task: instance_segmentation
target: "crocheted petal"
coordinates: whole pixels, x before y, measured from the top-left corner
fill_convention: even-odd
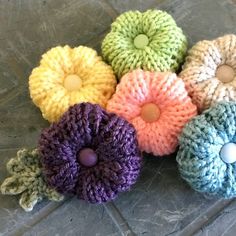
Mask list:
[[[194,90],[197,85],[207,80],[211,79],[215,77],[215,68],[211,68],[204,65],[194,65],[194,63],[190,63],[190,66],[188,66],[180,73],[180,77],[184,80],[187,89],[191,94],[193,89]]]
[[[168,33],[168,30],[172,27],[176,26],[176,24],[173,18],[167,13],[163,11],[157,10],[148,10],[142,14],[142,21],[143,33],[144,33],[149,36],[147,37],[152,37],[156,35],[159,31]]]
[[[97,52],[91,48],[84,46],[80,46],[71,50],[70,58],[72,61],[74,69],[74,73],[80,75],[82,79],[83,78],[88,74],[86,73],[90,70],[93,70],[94,66],[102,59],[99,57],[98,58]]]
[[[164,110],[168,105],[173,106],[177,103],[181,103],[183,99],[187,97],[187,93],[185,89],[183,81],[176,76],[175,74],[169,73],[152,73],[152,78],[150,82],[150,91],[152,100],[162,109]]]
[[[27,212],[32,211],[34,207],[38,202],[42,200],[42,197],[38,195],[40,194],[38,192],[24,191],[26,192],[22,193],[19,201],[19,205]]]
[[[174,132],[168,127],[167,128],[165,122],[160,122],[160,119],[158,122],[152,123],[147,123],[143,121],[140,117],[137,117],[131,121],[137,131],[139,145],[141,150],[146,152],[148,153],[152,153],[157,156],[160,156],[169,154],[174,152],[178,142],[176,135],[173,135]]]
[[[165,60],[164,55],[158,56],[157,55],[155,51],[148,47],[143,53],[142,51],[142,56],[139,60],[139,58],[136,58],[143,63],[141,63],[141,68],[146,71],[162,71],[169,70],[169,66],[167,60]],[[167,67],[168,69],[165,68]]]
[[[80,103],[85,102],[89,102],[94,104],[98,104],[104,108],[107,102],[107,98],[106,97],[102,95],[101,91],[92,85],[89,86],[86,86],[79,90],[81,91],[77,92],[77,91],[71,93],[70,98],[69,105],[71,106]]]
[[[34,102],[37,106],[41,106],[41,104],[43,101],[52,90],[53,92],[52,88],[57,87],[62,85],[63,83],[64,72],[62,71],[57,71],[50,69],[52,68],[46,67],[41,66],[34,69],[33,70],[29,78],[29,85],[30,95]]]
[[[124,13],[117,17],[116,21],[112,23],[111,28],[111,32],[118,32],[123,35],[132,39],[133,38],[139,34],[142,33],[142,23],[141,25],[142,19],[142,13],[138,11],[128,11]]]
[[[127,102],[137,104],[142,104],[151,99],[150,86],[150,85],[152,78],[152,73],[148,72],[145,72],[141,70],[136,70],[132,72],[127,74],[123,77],[119,87],[117,89],[117,93],[123,93],[123,95],[127,97],[126,98]]]
[[[89,72],[86,78],[83,82],[83,86],[82,88],[89,86],[91,89],[91,87],[95,88],[100,92],[101,96],[103,96],[109,99],[113,93],[114,93],[117,82],[113,71],[111,67],[107,65],[102,61],[100,61],[94,65],[93,70],[97,72],[95,73],[92,71]]]
[[[102,43],[102,50],[104,55],[104,59],[110,61],[111,61],[119,55],[122,51],[126,51],[131,49],[135,50],[134,43],[133,45],[133,40],[128,36],[122,35],[118,32],[110,32],[112,33],[108,33]]]
[[[209,110],[204,113],[206,117],[207,118],[205,118],[207,122],[211,123],[211,125],[215,127],[215,128],[218,132],[218,136],[222,138],[223,139],[222,146],[224,143],[231,142],[235,142],[236,140],[235,134],[236,132],[236,119],[234,115],[232,114],[236,114],[236,108],[233,102],[222,102],[215,106],[213,111]]]
[[[128,158],[134,155],[138,155],[137,142],[136,137],[136,133],[134,127],[126,121],[115,115],[111,115],[109,123],[103,127],[100,132],[98,137],[94,139],[94,146],[97,146],[96,152],[99,156],[99,160],[104,160],[108,161],[115,160],[119,160],[124,158]]]
[[[204,41],[201,41],[196,44],[189,50],[188,55],[186,59],[186,64],[185,62],[184,68],[190,66],[189,63],[194,63],[195,65],[199,65],[204,64],[205,66],[214,68],[222,62],[222,58],[221,54],[219,50],[214,44],[212,41],[202,40]]]
[[[158,31],[158,33],[152,37],[150,44],[149,42],[149,47],[153,52],[153,59],[156,60],[156,64],[161,68],[161,71],[177,71],[175,70],[179,68],[180,63],[182,63],[187,50],[187,40],[181,29],[176,26],[172,26],[166,27],[166,30],[160,31]]]
[[[63,47],[60,46],[53,48],[44,54],[43,53],[42,59],[39,64],[45,67],[50,67],[51,69],[60,73],[72,74],[74,73],[74,69],[72,60],[71,59],[72,50],[69,46],[65,46]]]
[[[63,88],[54,87],[44,100],[42,101],[41,105],[41,109],[43,117],[51,122],[57,121],[64,112],[68,109],[69,105],[69,96],[67,91]]]
[[[109,201],[115,198],[119,192],[125,191],[129,189],[131,185],[135,183],[139,174],[141,163],[140,157],[135,157],[135,156],[130,159],[131,160],[126,162],[125,160],[120,162],[118,161],[103,162],[99,164],[99,167],[93,169],[87,170],[81,172],[79,177],[80,181],[78,183],[77,193],[78,197],[86,200],[92,203],[100,203]]]
[[[198,157],[194,157],[190,151],[180,149],[177,155],[177,161],[179,165],[179,169],[183,178],[197,191],[211,193],[215,194],[220,192],[225,183],[225,179],[227,179],[226,175],[227,166],[218,158],[214,158],[217,157],[215,152],[211,154],[211,160],[203,160]]]
[[[212,99],[211,105],[213,105],[221,101],[230,101],[235,97],[236,93],[236,89],[231,85],[229,85],[219,82],[217,87],[215,89]],[[218,80],[216,77],[215,80]],[[209,105],[208,107],[210,107]]]
[[[216,46],[219,50],[222,56],[222,64],[226,64],[232,66],[235,70],[236,68],[236,59],[235,61],[236,53],[236,35],[231,34],[220,37],[218,38],[214,41],[213,41]]]
[[[118,77],[119,78],[129,72],[137,68],[143,68],[144,64],[143,63],[143,55],[142,51],[136,51],[135,54],[133,49],[129,50],[120,50],[119,54],[112,60],[111,65]]]
[[[218,87],[222,87],[221,84],[221,82],[216,78],[212,78],[212,79],[202,82],[197,85],[196,86],[192,92],[192,99],[195,104],[196,104],[200,111],[204,110],[212,105],[218,100],[219,92],[217,94],[216,91]]]
[[[1,190],[2,194],[9,195],[16,195],[21,193],[27,189],[27,186],[23,184],[19,177],[20,176],[13,176],[5,179],[1,185]]]
[[[107,107],[108,111],[113,112],[123,117],[129,121],[140,114],[140,108],[143,104],[147,102],[152,101],[152,97],[149,84],[152,79],[152,74],[148,72],[147,73],[140,70],[136,70],[127,74],[122,78],[120,83],[117,87],[116,92],[108,103]]]

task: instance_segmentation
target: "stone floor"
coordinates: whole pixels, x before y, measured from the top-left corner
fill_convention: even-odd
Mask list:
[[[100,51],[100,42],[108,31],[111,23],[120,13],[130,9],[144,10],[150,8],[164,9],[172,15],[188,37],[190,46],[201,39],[210,39],[228,33],[236,33],[236,0],[230,0],[98,0],[0,0],[0,127],[0,182],[7,176],[5,165],[8,159],[15,155],[16,150],[21,147],[35,147],[41,129],[48,126],[47,122],[43,120],[39,111],[30,100],[27,86],[29,73],[38,62],[41,54],[53,46],[68,44],[72,46],[82,45],[88,45]],[[114,202],[103,205],[90,205],[75,198],[70,198],[60,203],[41,202],[32,213],[25,213],[18,205],[18,197],[0,196],[0,235],[55,235],[60,236],[71,235],[95,236],[113,235],[145,235],[149,236],[156,235],[236,235],[236,202],[232,200],[228,201],[208,198],[191,190],[181,179],[176,168],[175,158],[159,159],[148,157],[139,180],[132,191],[122,194]]]

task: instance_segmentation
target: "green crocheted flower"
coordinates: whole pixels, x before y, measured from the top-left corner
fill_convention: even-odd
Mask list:
[[[178,70],[179,66],[182,62],[187,49],[187,40],[181,29],[176,24],[173,18],[166,12],[158,10],[149,10],[143,13],[136,11],[129,11],[119,16],[111,26],[111,30],[104,39],[102,45],[102,53],[104,58],[113,68],[119,79],[124,74],[131,70],[138,68],[151,71],[174,71]]]
[[[63,199],[63,196],[61,195],[53,189],[49,188],[45,182],[43,178],[41,170],[41,166],[37,149],[31,151],[24,149],[17,151],[17,157],[11,159],[7,164],[7,170],[12,176],[5,179],[1,186],[1,190],[2,194],[15,195],[21,194],[19,202],[20,206],[26,211],[31,211],[36,203],[40,201],[46,196],[49,200],[60,201]]]

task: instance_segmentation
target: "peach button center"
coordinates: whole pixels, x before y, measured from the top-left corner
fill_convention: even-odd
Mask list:
[[[64,87],[69,91],[74,91],[80,89],[82,85],[82,81],[80,77],[78,75],[72,74],[73,75],[68,75],[64,80]]]
[[[141,118],[146,122],[150,122],[148,123],[154,122],[158,120],[160,116],[160,110],[158,106],[156,104],[152,103],[148,103],[144,105],[143,105],[141,109]]]
[[[235,76],[235,72],[233,68],[231,66],[227,65],[222,65],[218,67],[216,71],[216,76],[218,79],[224,83],[228,83],[232,81],[233,80]]]

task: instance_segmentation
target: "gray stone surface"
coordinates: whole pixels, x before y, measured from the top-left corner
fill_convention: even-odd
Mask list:
[[[132,9],[145,10],[149,8],[158,8],[168,11],[182,28],[188,37],[190,46],[201,39],[210,39],[228,33],[236,33],[236,0],[230,0],[130,0],[84,0],[0,0],[0,127],[0,183],[7,175],[5,167],[7,161],[14,156],[19,147],[35,147],[41,128],[49,126],[47,122],[43,120],[39,111],[30,100],[27,86],[29,74],[33,67],[37,65],[41,54],[53,46],[68,44],[72,46],[83,44],[90,46],[100,51],[101,40],[108,31],[111,23],[116,16],[122,12]],[[181,179],[178,173],[174,156],[166,159],[160,159],[152,157],[146,157],[144,167],[139,181],[131,191],[120,195],[120,197],[112,203],[98,206],[90,205],[75,198],[70,198],[60,203],[41,202],[32,213],[25,213],[18,205],[18,197],[0,195],[0,235],[91,235],[191,235],[235,235],[235,220],[236,214],[234,201],[227,201],[206,197],[191,190]]]

